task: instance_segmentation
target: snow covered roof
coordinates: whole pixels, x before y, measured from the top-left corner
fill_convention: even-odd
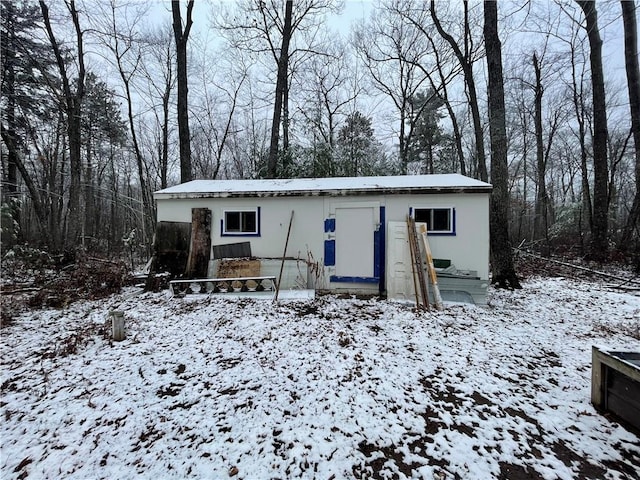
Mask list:
[[[398,193],[433,193],[478,192],[489,193],[493,189],[490,184],[458,174],[438,174],[432,175],[356,177],[282,179],[242,180],[195,180],[154,192],[154,199],[195,198],[251,197],[294,196],[335,196]]]

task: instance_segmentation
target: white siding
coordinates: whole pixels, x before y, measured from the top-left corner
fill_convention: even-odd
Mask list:
[[[475,270],[481,279],[488,279],[489,269],[489,195],[482,193],[441,193],[422,195],[349,196],[271,197],[195,199],[157,199],[157,221],[191,222],[191,208],[209,208],[212,212],[212,245],[251,241],[252,255],[260,257],[280,257],[283,252],[291,211],[295,211],[288,249],[288,256],[306,259],[309,252],[316,262],[324,263],[324,241],[333,237],[324,231],[324,220],[334,215],[336,206],[369,203],[376,205],[375,216],[379,213],[378,205],[385,207],[386,221],[404,222],[410,208],[441,207],[455,207],[455,235],[429,236],[434,258],[450,259],[458,269]],[[225,210],[260,207],[260,236],[221,236],[221,220]],[[377,291],[377,285],[360,285],[355,289],[353,284],[328,284],[329,276],[337,274],[335,268],[326,268],[324,272],[325,287],[338,290],[356,290],[371,292]],[[395,268],[387,264],[386,268]],[[322,281],[318,287],[323,288]],[[386,232],[386,224],[382,228]]]
[[[288,248],[288,256],[306,258],[307,246],[315,252],[322,252],[323,240],[323,222],[324,218],[323,203],[316,198],[243,198],[221,199],[174,199],[157,201],[157,221],[191,222],[191,208],[209,208],[212,212],[212,229],[211,233],[212,245],[251,241],[252,255],[262,257],[281,257],[283,253],[291,212],[295,210]],[[256,208],[260,206],[260,236],[221,236],[221,221],[225,210]]]
[[[455,223],[456,235],[430,235],[429,240],[434,258],[450,259],[458,269],[471,270],[477,270],[479,278],[488,279],[489,269],[489,194],[443,194],[412,196],[386,196],[386,221],[405,221],[410,207],[454,207],[456,216]]]

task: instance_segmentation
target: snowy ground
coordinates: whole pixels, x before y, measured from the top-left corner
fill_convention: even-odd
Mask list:
[[[340,479],[344,478],[509,479],[640,478],[640,438],[595,411],[590,404],[591,346],[640,350],[640,297],[611,290],[601,284],[559,279],[529,279],[521,292],[490,291],[490,307],[452,306],[440,313],[418,313],[405,306],[384,301],[326,298],[275,304],[264,300],[199,297],[172,299],[168,293],[134,295],[132,290],[99,302],[78,302],[63,310],[31,311],[1,331],[1,478],[106,478],[240,478],[244,479],[295,478]],[[127,340],[115,344],[106,337],[105,318],[111,307],[126,311]]]

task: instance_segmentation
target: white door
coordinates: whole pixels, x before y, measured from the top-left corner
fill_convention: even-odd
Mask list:
[[[335,209],[335,251],[336,277],[374,277],[374,233],[377,227],[375,208],[369,206],[365,207],[341,207]]]
[[[386,282],[388,299],[397,299],[410,300],[415,299],[415,291],[413,283],[413,273],[409,248],[408,237],[408,228],[406,222],[388,222],[387,237],[387,277]]]

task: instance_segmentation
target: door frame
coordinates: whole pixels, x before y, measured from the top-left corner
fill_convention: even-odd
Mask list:
[[[333,283],[354,283],[379,284],[379,291],[383,293],[385,286],[385,263],[386,259],[385,244],[386,227],[385,210],[385,206],[379,201],[371,201],[369,202],[337,203],[330,205],[329,212],[329,218],[325,219],[325,266],[331,266],[335,267],[336,260],[335,255],[336,250],[335,235],[336,223],[335,221],[337,209],[344,209],[371,208],[373,209],[375,227],[373,231],[373,276],[347,276],[329,275],[329,281]]]

